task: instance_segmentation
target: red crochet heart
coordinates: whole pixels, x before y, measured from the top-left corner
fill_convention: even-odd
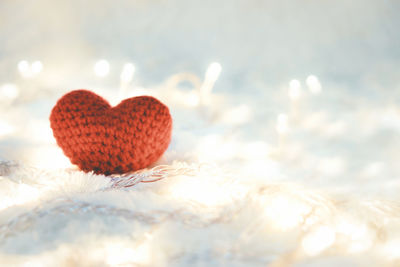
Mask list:
[[[98,174],[107,174],[124,173],[144,168],[155,162],[166,150],[171,140],[172,124],[172,119],[168,108],[155,98],[148,96],[135,97],[124,100],[117,106],[111,107],[109,103],[101,97],[87,90],[75,90],[65,95],[60,99],[52,110],[50,117],[50,121],[54,136],[58,144],[72,163],[78,165],[84,172],[93,171]]]

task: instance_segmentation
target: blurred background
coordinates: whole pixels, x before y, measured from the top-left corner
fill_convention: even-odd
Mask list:
[[[224,74],[219,81],[220,90],[241,90],[251,94],[263,92],[277,83],[296,77],[303,77],[313,73],[327,81],[345,84],[354,91],[379,89],[398,86],[399,61],[399,21],[396,16],[400,5],[395,1],[319,1],[313,0],[285,1],[166,1],[60,1],[1,1],[1,72],[4,83],[19,78],[16,66],[20,60],[41,60],[45,65],[43,78],[47,81],[49,87],[82,86],[83,81],[89,83],[92,63],[100,58],[106,58],[113,64],[107,82],[116,84],[120,69],[119,62],[133,61],[137,67],[137,78],[146,86],[160,83],[175,72],[188,71],[201,75],[208,64],[216,60],[224,67]],[[105,85],[103,79],[100,84]]]
[[[170,107],[174,120],[173,141],[160,163],[166,164],[206,162],[216,164],[226,172],[233,173],[239,182],[260,186],[267,182],[295,184],[331,197],[338,203],[344,199],[356,200],[359,206],[366,199],[398,202],[400,186],[400,137],[400,18],[400,2],[388,0],[335,0],[264,0],[229,1],[145,0],[116,1],[94,0],[1,0],[0,5],[0,159],[16,161],[39,168],[48,169],[72,167],[56,144],[49,126],[48,117],[58,98],[72,89],[84,88],[92,90],[108,99],[114,104],[127,97],[144,94],[155,95]],[[369,212],[353,214],[367,229],[352,241],[368,245],[356,248],[358,254],[373,250],[378,254],[351,263],[381,263],[395,264],[400,258],[393,248],[400,244],[400,238],[380,244],[385,248],[380,255],[375,247],[379,234],[366,218],[396,218],[398,209],[391,206],[385,215]],[[250,258],[259,263],[265,263],[260,254],[272,253],[255,241],[261,251],[243,255],[243,265]],[[392,235],[400,236],[399,222],[391,224]],[[340,207],[351,215],[357,209]],[[293,220],[293,215],[283,214],[283,220]],[[215,264],[219,263],[203,255],[199,257]],[[339,244],[339,253],[350,253]],[[289,243],[276,245],[285,250]],[[311,244],[311,250],[319,246],[319,242]],[[330,238],[327,247],[337,242]],[[379,209],[384,207],[379,203],[372,207]],[[293,208],[285,202],[286,211]],[[382,229],[390,229],[382,222]],[[322,266],[317,260],[313,266]],[[191,260],[183,261],[183,266]]]

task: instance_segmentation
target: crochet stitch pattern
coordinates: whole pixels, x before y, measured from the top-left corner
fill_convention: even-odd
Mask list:
[[[105,99],[87,90],[82,89],[69,92],[58,100],[51,112],[50,123],[54,137],[66,156],[83,171],[87,172],[92,171],[97,174],[120,174],[138,170],[146,167],[158,160],[168,147],[171,140],[172,130],[172,119],[168,107],[152,96],[139,96],[126,99],[113,108]]]

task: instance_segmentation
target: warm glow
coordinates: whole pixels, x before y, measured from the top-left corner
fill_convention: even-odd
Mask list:
[[[277,120],[276,129],[279,134],[286,134],[289,130],[288,116],[286,114],[282,113],[278,115]]]
[[[37,188],[30,186],[26,184],[20,184],[17,189],[15,193],[11,197],[9,196],[3,197],[5,198],[0,198],[0,210],[2,210],[11,206],[15,205],[19,205],[33,201],[39,198],[40,194],[39,190]]]
[[[279,175],[278,164],[274,161],[268,159],[258,158],[260,159],[253,158],[255,159],[248,160],[247,163],[243,164],[242,171],[241,171],[244,175],[249,176],[253,178],[260,178],[264,183],[263,175],[266,173],[272,177],[278,177]],[[260,152],[260,156],[262,155],[261,153],[265,153],[265,151],[261,151],[263,152]],[[253,156],[251,157],[255,157],[257,156]]]
[[[135,70],[135,66],[131,63],[126,63],[125,65],[124,63],[123,69],[121,73],[120,78],[121,82],[126,84],[131,82],[132,81]]]
[[[119,266],[128,264],[143,265],[147,265],[151,262],[152,256],[150,244],[147,237],[146,238],[147,240],[137,246],[132,246],[132,243],[130,242],[115,241],[111,240],[105,245],[106,263],[112,266]]]
[[[342,158],[338,157],[331,157],[329,158],[323,158],[319,159],[319,163],[316,167],[317,170],[322,173],[326,175],[329,175],[334,176],[339,175],[344,172],[344,171],[346,167],[346,163]]]
[[[209,179],[205,180],[200,177],[197,179],[183,179],[179,182],[174,184],[171,188],[172,193],[174,197],[184,200],[197,202],[204,205],[208,206],[212,206],[226,203],[229,199],[228,192],[219,186],[214,183],[210,183]]]
[[[31,70],[33,74],[38,74],[42,71],[43,67],[43,65],[41,61],[37,61],[33,62],[31,66]]]
[[[2,85],[0,88],[0,98],[4,98],[11,99],[11,100],[17,98],[19,94],[19,90],[16,84],[9,83]]]
[[[199,144],[197,147],[197,157],[200,162],[210,162],[232,158],[236,155],[238,147],[236,141],[224,138],[219,135],[215,134],[211,134],[204,137],[199,140]]]
[[[26,78],[31,77],[32,77],[39,74],[42,70],[43,69],[43,65],[41,61],[36,61],[31,64],[29,64],[29,62],[25,60],[23,60],[18,63],[18,69],[21,75]]]
[[[103,59],[98,61],[97,61],[94,66],[94,72],[96,76],[100,77],[104,77],[108,75],[110,70],[110,65],[108,61]]]
[[[392,260],[396,260],[400,259],[400,239],[394,239],[387,242],[386,243],[381,250],[381,252],[387,259]]]
[[[226,111],[222,117],[222,121],[225,123],[231,124],[233,125],[242,124],[250,120],[251,114],[251,110],[247,105],[243,104],[236,107]]]
[[[187,94],[185,100],[184,98],[184,103],[185,105],[190,107],[194,107],[198,106],[200,101],[198,93],[194,91],[192,91]]]
[[[336,237],[336,235],[333,229],[327,226],[319,226],[319,227],[315,229],[305,236],[302,241],[302,246],[305,253],[311,256],[314,256],[320,253],[331,246],[335,241]]]
[[[8,123],[4,121],[1,121],[0,119],[0,137],[3,136],[5,136],[11,134],[15,131],[15,128],[11,125]]]
[[[289,89],[288,94],[291,100],[297,100],[301,95],[301,85],[299,81],[297,80],[291,80],[289,84]]]
[[[215,62],[210,64],[206,72],[204,81],[200,89],[201,102],[204,104],[208,104],[210,101],[210,94],[214,86],[214,85],[220,74],[222,69],[221,65],[217,62]]]
[[[50,143],[55,143],[55,140],[50,126],[50,122],[47,120],[31,119],[25,126],[25,134],[26,138],[31,140],[37,143],[49,144]]]
[[[266,142],[260,141],[254,141],[243,146],[243,147],[240,154],[244,156],[247,159],[254,160],[261,159],[265,159],[269,155],[271,150],[270,145],[269,146]]]
[[[41,260],[31,260],[24,262],[25,263],[21,266],[26,267],[45,267],[45,264],[41,262],[39,261]]]
[[[169,187],[169,192],[173,197],[181,200],[199,204],[211,208],[229,204],[235,199],[243,197],[245,193],[246,188],[235,183],[229,182],[229,180],[224,179],[223,174],[211,174],[206,171],[199,171],[196,176],[190,177],[185,176],[177,178],[175,182]]]
[[[61,149],[55,145],[49,145],[47,146],[43,146],[40,148],[34,149],[33,148],[29,154],[29,163],[33,165],[38,168],[51,169],[59,169],[71,167],[71,164],[69,160],[63,153]]]
[[[221,72],[222,68],[219,62],[214,62],[210,64],[207,70],[205,75],[205,79],[206,81],[215,82],[218,78]]]
[[[18,63],[18,69],[19,71],[23,76],[30,71],[30,67],[28,61],[24,60],[23,60]]]
[[[342,220],[337,224],[336,228],[336,232],[342,234],[346,235],[349,240],[347,247],[349,253],[358,253],[364,251],[368,249],[372,246],[372,241],[367,226],[363,224],[361,225],[352,223],[346,220]]]
[[[322,88],[320,83],[317,77],[313,75],[309,75],[306,80],[306,83],[311,93],[316,94],[320,93]]]
[[[277,195],[279,196],[274,196],[271,200],[266,202],[265,214],[272,226],[276,229],[284,231],[291,229],[298,226],[304,220],[304,216],[311,211],[311,207],[304,203],[303,203],[298,199],[294,199],[293,197],[282,195]]]

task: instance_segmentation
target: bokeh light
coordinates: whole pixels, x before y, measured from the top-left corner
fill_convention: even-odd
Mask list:
[[[96,76],[100,77],[104,77],[108,75],[110,70],[110,65],[108,61],[103,59],[101,59],[96,62],[94,66],[94,72]]]

